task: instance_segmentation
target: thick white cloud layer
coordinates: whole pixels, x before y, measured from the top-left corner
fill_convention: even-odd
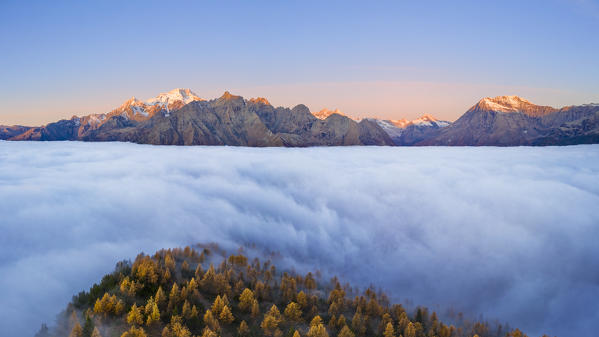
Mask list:
[[[208,147],[160,147],[119,143],[35,142],[0,142],[0,336],[32,336],[42,322],[52,323],[74,293],[87,288],[112,269],[116,261],[161,248],[212,241],[231,247],[246,243],[280,251],[300,266],[313,266],[339,274],[345,280],[364,285],[372,283],[392,293],[396,300],[410,299],[417,304],[448,306],[515,325],[535,335],[543,332],[565,336],[590,336],[596,331],[599,314],[599,146],[528,148],[396,148],[362,147],[296,149]]]

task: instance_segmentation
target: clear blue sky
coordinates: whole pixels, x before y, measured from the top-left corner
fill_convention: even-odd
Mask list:
[[[176,87],[189,87],[203,98],[215,98],[226,89],[245,97],[264,96],[276,105],[292,106],[303,102],[313,110],[339,108],[348,114],[389,118],[414,117],[427,112],[452,121],[482,97],[518,94],[538,104],[559,106],[599,101],[599,1],[583,0],[505,1],[241,1],[171,2],[137,1],[43,1],[38,2],[1,0],[0,5],[0,124],[40,124],[77,114],[109,111],[131,96],[146,99]]]

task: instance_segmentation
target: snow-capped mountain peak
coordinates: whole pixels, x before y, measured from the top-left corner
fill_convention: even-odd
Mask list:
[[[513,96],[499,96],[491,98],[492,97],[486,97],[480,100],[477,105],[480,109],[501,112],[516,112],[521,111],[529,107],[535,105],[529,101],[518,96]]]
[[[527,115],[536,117],[545,115],[557,111],[555,108],[548,106],[541,106],[534,104],[529,101],[518,96],[499,96],[495,97],[486,97],[482,99],[468,111],[490,111],[504,113],[523,113]]]
[[[183,104],[187,104],[193,101],[202,101],[204,100],[191,91],[190,89],[177,88],[168,92],[159,94],[159,95],[144,102],[148,105],[164,105],[179,101],[183,103]]]
[[[150,118],[157,112],[164,111],[164,115],[166,116],[170,115],[170,110],[176,109],[194,101],[202,101],[203,99],[199,97],[189,89],[176,88],[168,92],[162,93],[155,97],[147,100],[145,102],[133,97],[126,101],[118,108],[112,111],[109,115],[118,115],[128,119],[144,120]]]

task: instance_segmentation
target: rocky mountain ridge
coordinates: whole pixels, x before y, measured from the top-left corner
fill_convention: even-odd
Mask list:
[[[13,126],[0,126],[0,140],[39,140],[124,141],[148,144],[173,145],[287,146],[292,147],[319,146],[376,145],[389,146],[506,146],[565,145],[589,143],[599,143],[599,104],[589,104],[557,108],[537,105],[517,96],[484,97],[453,123],[437,119],[429,114],[414,120],[386,120],[373,118],[355,119],[345,115],[341,111],[324,109],[313,114],[303,103],[291,108],[273,107],[268,100],[260,97],[248,99],[225,92],[220,98],[209,100],[203,99],[188,89],[175,89],[145,101],[132,98],[108,113],[94,114],[62,120],[39,127]]]
[[[310,113],[307,107],[300,104],[292,109],[280,107],[275,108],[264,98],[254,98],[247,100],[226,91],[219,99],[207,100],[201,98],[188,89],[176,89],[144,102],[133,97],[117,108],[106,114],[95,114],[63,120],[40,127],[24,129],[20,133],[15,131],[3,132],[7,140],[40,140],[125,141],[148,144],[175,145],[221,145],[244,146],[298,146],[393,145],[393,141],[377,124],[366,121],[358,123],[345,116],[334,114],[323,119],[319,119]]]

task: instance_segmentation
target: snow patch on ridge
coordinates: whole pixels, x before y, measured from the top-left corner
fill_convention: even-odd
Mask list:
[[[148,117],[149,115],[149,114],[143,107],[137,106],[131,106],[132,111],[134,115],[137,114],[144,115],[142,116]]]
[[[386,120],[374,119],[379,126],[392,138],[401,136],[405,128],[406,127],[399,127],[395,125],[392,121],[388,120]]]

